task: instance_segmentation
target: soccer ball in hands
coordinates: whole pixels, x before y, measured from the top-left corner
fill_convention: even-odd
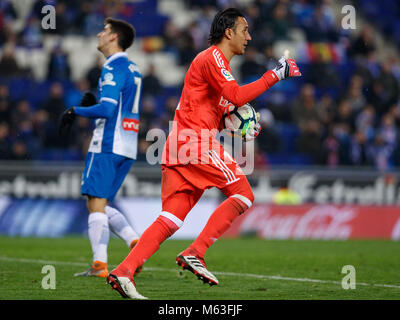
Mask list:
[[[251,141],[257,137],[261,128],[258,122],[259,118],[259,114],[255,112],[254,108],[248,103],[240,107],[237,107],[231,104],[227,106],[224,114],[223,115],[223,122],[224,128],[231,132],[232,136],[236,136],[240,137],[245,141]]]

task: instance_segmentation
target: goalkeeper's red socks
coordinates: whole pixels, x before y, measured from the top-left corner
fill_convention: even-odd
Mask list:
[[[137,268],[142,266],[148,258],[152,256],[159,248],[162,242],[172,235],[178,228],[172,221],[160,215],[144,232],[137,243],[120,265],[115,268],[111,273],[117,276],[124,276],[133,277]]]
[[[163,216],[159,216],[147,230],[143,233],[135,247],[131,250],[129,254],[118,267],[110,272],[117,276],[124,276],[133,277],[137,268],[143,265],[147,259],[153,255],[159,248],[162,242],[172,235],[179,227],[170,220]],[[193,249],[198,253],[200,257],[204,257],[206,251],[230,226],[233,220],[246,210],[247,206],[240,200],[236,198],[230,197],[223,202],[212,214],[203,230],[193,243],[183,253],[183,254],[188,250]]]
[[[246,205],[238,199],[230,197],[223,202],[213,213],[210,217],[206,225],[201,232],[194,242],[183,253],[187,250],[194,249],[198,253],[201,258],[204,258],[205,253],[208,248],[218,239],[224,234],[231,225],[234,219],[237,217],[247,209]]]

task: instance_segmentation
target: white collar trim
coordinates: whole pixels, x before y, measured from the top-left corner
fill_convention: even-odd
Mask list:
[[[125,52],[118,52],[108,57],[103,66],[103,67],[107,65],[111,62],[121,57],[127,57],[127,53]]]

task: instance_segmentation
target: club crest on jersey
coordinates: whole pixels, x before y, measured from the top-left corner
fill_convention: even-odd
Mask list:
[[[223,76],[224,76],[227,81],[231,81],[235,79],[234,78],[229,71],[225,69],[221,69],[221,72]]]
[[[117,82],[113,81],[113,74],[109,72],[104,75],[104,79],[101,83],[101,86],[108,85],[115,86]]]
[[[122,122],[122,126],[125,131],[131,131],[138,132],[139,130],[139,121],[135,119],[132,119],[124,118]]]

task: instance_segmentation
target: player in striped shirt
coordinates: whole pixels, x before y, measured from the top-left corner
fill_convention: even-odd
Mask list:
[[[87,196],[87,206],[89,211],[88,226],[88,233],[93,253],[93,263],[87,271],[75,274],[77,276],[91,276],[104,277],[108,276],[107,263],[107,248],[109,239],[110,229],[123,239],[131,249],[137,243],[139,236],[133,229],[120,211],[110,206],[132,165],[137,154],[137,146],[139,123],[139,104],[140,100],[142,75],[137,65],[128,59],[125,50],[131,46],[135,37],[135,30],[133,26],[122,20],[106,18],[104,30],[98,34],[98,49],[106,58],[99,81],[98,88],[99,104],[92,93],[86,93],[80,106],[70,108],[63,113],[60,129],[61,134],[68,132],[76,116],[80,116],[95,119],[95,127],[85,162],[85,166],[82,176],[81,194]]]
[[[162,212],[152,225],[143,233],[137,245],[119,266],[110,273],[107,280],[122,296],[139,299],[144,298],[137,292],[133,278],[136,268],[142,265],[159,247],[161,243],[179,229],[187,215],[207,188],[216,187],[228,197],[212,214],[203,230],[191,245],[177,256],[176,260],[179,266],[189,270],[205,282],[215,286],[219,280],[207,269],[204,258],[206,251],[229,227],[234,219],[245,212],[253,203],[254,197],[247,179],[238,165],[216,140],[216,134],[221,128],[221,118],[229,102],[239,107],[254,99],[280,80],[293,76],[301,76],[300,72],[293,59],[282,58],[276,68],[267,72],[259,79],[247,85],[239,86],[232,75],[229,63],[233,56],[243,54],[251,38],[246,20],[239,10],[230,8],[217,13],[213,21],[209,38],[211,46],[197,55],[186,74],[181,97],[176,110],[172,129],[165,144],[162,163]]]

